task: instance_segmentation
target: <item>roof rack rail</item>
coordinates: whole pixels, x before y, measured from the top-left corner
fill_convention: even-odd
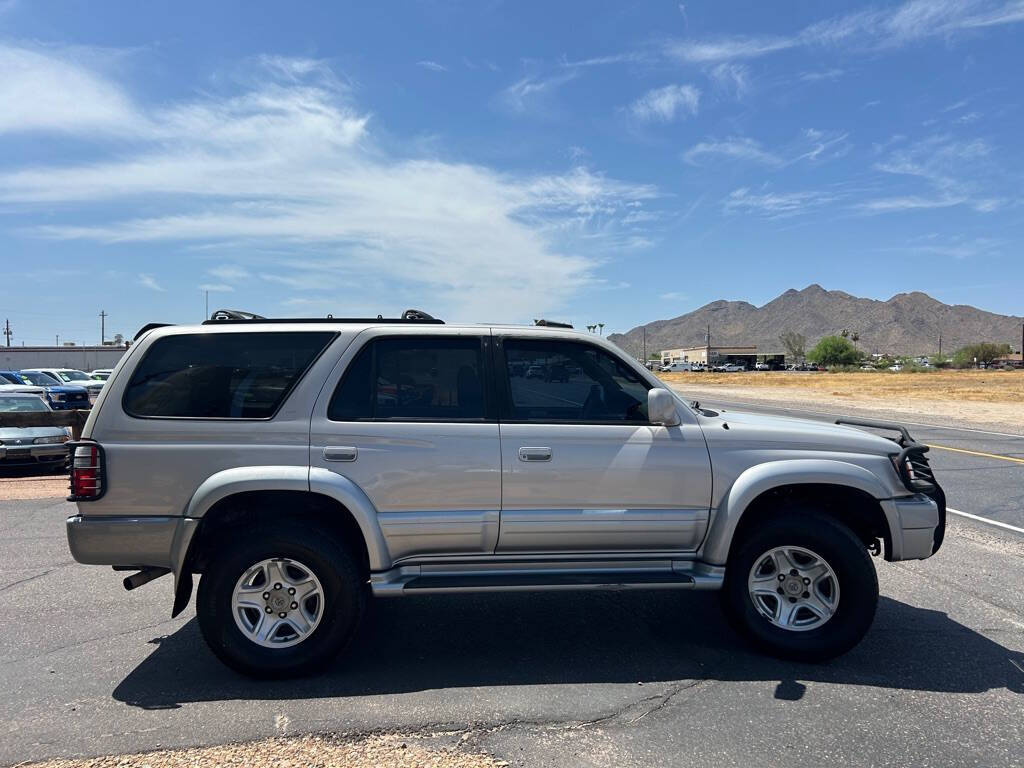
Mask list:
[[[542,319],[534,319],[534,325],[539,326],[557,328],[573,329],[573,325],[569,323],[550,321],[542,318]]]
[[[137,341],[140,337],[149,331],[157,328],[166,327],[174,324],[166,323],[152,322],[154,323],[149,323],[140,328],[133,338],[133,341]]]
[[[249,312],[222,309],[213,312],[209,320],[204,321],[203,325],[231,323],[409,323],[444,324],[442,320],[435,318],[422,310],[412,309],[405,310],[399,318],[386,318],[379,314],[376,318],[354,317],[335,317],[331,315],[318,318],[313,317],[297,318],[268,318]]]

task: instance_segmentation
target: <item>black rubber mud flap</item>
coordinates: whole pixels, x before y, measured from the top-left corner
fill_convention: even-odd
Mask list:
[[[186,608],[190,601],[193,588],[193,581],[191,569],[185,568],[178,579],[175,591],[175,599],[172,608],[171,618],[175,618]]]

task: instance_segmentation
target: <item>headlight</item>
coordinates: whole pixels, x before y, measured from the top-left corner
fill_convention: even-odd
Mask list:
[[[50,396],[52,400],[57,401],[64,401],[67,396],[63,393],[51,393]]]
[[[35,438],[33,441],[34,444],[58,444],[67,442],[67,434],[63,435],[59,435]]]

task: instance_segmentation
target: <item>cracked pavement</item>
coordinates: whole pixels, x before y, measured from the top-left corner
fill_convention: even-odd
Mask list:
[[[73,506],[50,499],[0,503],[0,582],[6,619],[0,642],[0,714],[5,724],[0,765],[55,756],[93,755],[241,741],[277,734],[398,732],[439,734],[521,766],[703,765],[714,766],[1021,765],[1024,755],[1024,539],[952,520],[945,547],[932,560],[894,565],[877,560],[882,594],[874,627],[861,645],[842,658],[821,666],[782,662],[749,651],[725,624],[713,594],[676,592],[511,594],[376,600],[349,652],[319,677],[283,682],[254,682],[230,672],[211,657],[199,635],[192,610],[171,621],[171,581],[164,578],[128,594],[110,569],[69,564],[63,525]]]

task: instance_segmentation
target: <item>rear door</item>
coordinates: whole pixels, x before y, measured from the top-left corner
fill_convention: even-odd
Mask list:
[[[680,407],[683,424],[671,428],[648,422],[645,401],[650,384],[627,363],[603,347],[576,338],[524,337],[498,336],[496,375],[502,389],[501,440],[503,488],[499,552],[675,552],[696,550],[706,531],[711,494],[710,462],[703,435],[693,416]]]
[[[489,355],[490,333],[484,328],[478,333],[439,330],[411,336],[406,328],[368,330],[353,343],[328,381],[313,412],[310,463],[348,478],[366,493],[376,509],[380,525],[393,560],[426,555],[466,555],[493,553],[497,541],[501,490],[500,461],[496,407],[485,381],[485,361]]]

